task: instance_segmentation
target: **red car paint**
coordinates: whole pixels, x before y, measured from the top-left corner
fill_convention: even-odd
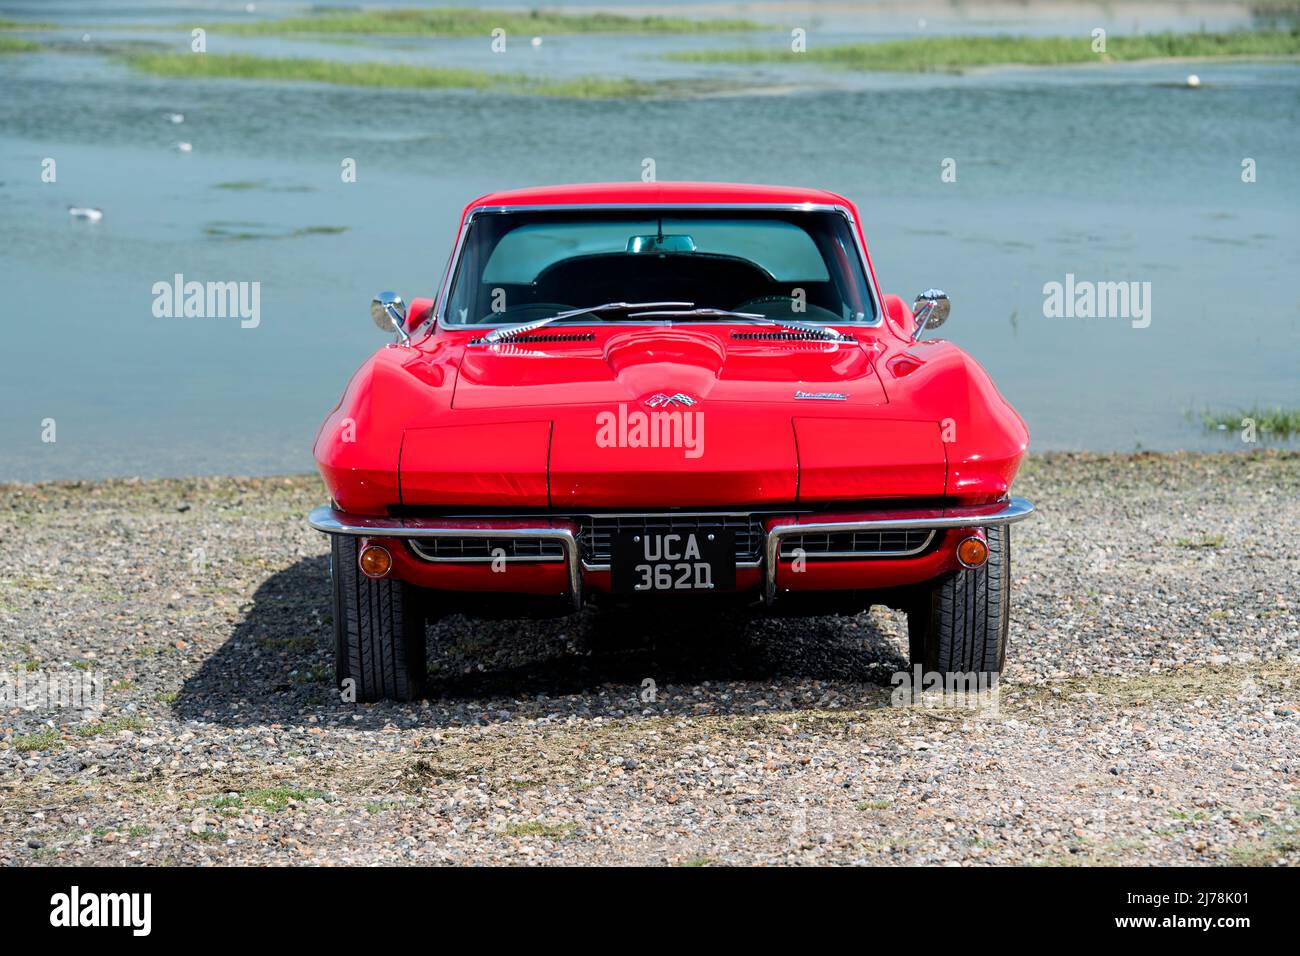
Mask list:
[[[562,329],[592,334],[589,340],[468,346],[483,330],[445,327],[435,313],[439,299],[413,299],[406,322],[410,343],[385,345],[362,365],[318,433],[313,452],[336,509],[356,516],[387,516],[402,508],[428,515],[523,511],[567,515],[585,510],[722,508],[857,513],[909,501],[979,506],[1006,498],[1028,443],[1027,427],[977,363],[948,340],[913,341],[914,316],[898,295],[881,295],[882,324],[852,330],[856,342],[735,340],[731,332],[754,327],[723,321],[677,321],[668,326],[634,326],[598,320]],[[618,205],[726,206],[763,204],[837,206],[852,216],[873,288],[879,289],[856,207],[844,197],[821,190],[706,183],[637,183],[546,187],[486,195],[467,205],[460,227],[478,207]],[[654,393],[695,395],[707,429],[707,453],[691,458],[679,448],[601,447],[594,439],[596,415],[624,406],[641,409]],[[485,564],[430,563],[417,558],[402,539],[375,537],[394,553],[394,576],[427,588],[563,594],[568,584],[564,564],[516,564],[496,573]],[[971,530],[943,530],[938,546],[920,556],[834,562],[791,575],[779,566],[776,579],[783,591],[887,587],[925,581],[958,567],[952,549]],[[584,590],[608,590],[609,571],[583,569]],[[843,393],[843,401],[796,401],[794,391]],[[737,589],[758,588],[758,569],[738,567]]]

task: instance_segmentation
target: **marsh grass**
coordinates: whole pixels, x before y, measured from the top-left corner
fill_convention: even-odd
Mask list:
[[[382,9],[363,11],[323,11],[309,15],[243,23],[213,25],[209,32],[250,35],[319,34],[430,36],[491,36],[494,29],[505,29],[508,38],[539,35],[608,33],[683,34],[761,30],[763,25],[743,19],[696,19],[653,15],[636,17],[610,13],[565,13],[535,10],[530,12],[486,10],[448,7],[431,9]]]
[[[1110,36],[1105,54],[1093,53],[1091,37],[940,36],[882,42],[813,47],[802,53],[793,53],[787,48],[749,48],[730,50],[685,51],[666,54],[669,59],[686,62],[733,63],[814,62],[853,70],[925,72],[930,71],[954,71],[989,66],[1048,66],[1179,58],[1210,58],[1226,56],[1300,56],[1300,30],[1215,33],[1164,33],[1136,36]]]
[[[717,84],[687,84],[669,81],[652,83],[628,78],[577,77],[562,79],[540,79],[522,75],[461,68],[365,63],[346,63],[326,59],[265,57],[242,54],[139,53],[127,54],[124,58],[130,67],[152,75],[183,78],[211,78],[311,82],[362,87],[421,89],[461,89],[578,98],[606,98],[637,97],[672,91],[717,89]]]
[[[1204,409],[1198,414],[1202,424],[1207,430],[1228,432],[1235,437],[1246,427],[1243,422],[1247,420],[1254,420],[1257,435],[1267,438],[1290,439],[1300,433],[1300,408],[1286,408],[1277,406],[1270,408],[1255,407],[1233,412],[1213,412]]]
[[[33,52],[41,48],[41,44],[23,38],[0,35],[0,54],[11,53]]]
[[[41,31],[57,29],[57,27],[51,24],[34,21],[26,21],[11,19],[13,18],[0,17],[0,30],[22,30]]]
[[[234,241],[246,241],[299,238],[313,236],[339,235],[348,231],[349,227],[338,225],[314,225],[278,231],[257,222],[211,222],[203,230],[203,235],[211,240]],[[274,646],[280,649],[302,650],[314,645],[315,639],[310,637],[288,638],[262,637],[257,641],[264,646]],[[306,641],[306,645],[298,646],[295,641]]]

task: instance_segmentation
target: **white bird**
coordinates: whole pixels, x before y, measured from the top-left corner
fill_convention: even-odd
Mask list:
[[[1186,77],[1186,87],[1194,88],[1199,87],[1201,82],[1199,76],[1195,74],[1191,74]]]
[[[193,148],[192,142],[181,141],[176,143],[174,148],[178,151],[184,153],[192,152]]]
[[[167,113],[167,119],[174,124],[179,124],[183,123],[185,119],[184,114],[178,113]]]
[[[83,219],[92,222],[99,222],[103,217],[103,213],[101,209],[90,207],[68,207],[69,214],[74,218]]]
[[[530,44],[535,48],[541,46],[543,42],[543,38],[539,36],[535,36],[531,38]]]

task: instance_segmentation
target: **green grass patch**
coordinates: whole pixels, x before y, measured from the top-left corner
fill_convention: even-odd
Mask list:
[[[1109,36],[1105,53],[1093,52],[1091,36],[1061,37],[991,36],[939,36],[882,42],[810,47],[805,53],[794,53],[786,47],[674,52],[666,56],[676,61],[749,64],[787,62],[814,62],[853,70],[922,72],[935,71],[960,71],[977,67],[1019,65],[1049,66],[1175,58],[1210,58],[1228,56],[1300,56],[1300,30],[1276,31],[1216,33],[1164,33],[1136,36]]]
[[[328,794],[321,790],[314,788],[299,789],[284,787],[274,787],[257,789],[235,794],[227,794],[214,801],[214,807],[226,816],[237,815],[243,808],[267,810],[277,812],[284,809],[291,803],[303,803],[312,799],[328,799]]]
[[[763,25],[744,19],[698,19],[658,16],[630,16],[604,12],[574,13],[534,10],[530,12],[457,8],[381,9],[362,11],[323,11],[309,15],[242,23],[211,24],[209,31],[215,33],[255,35],[319,34],[335,35],[482,36],[487,40],[497,28],[506,30],[507,40],[538,35],[607,33],[658,34],[680,34],[761,30]]]
[[[870,801],[861,801],[855,805],[855,809],[859,811],[882,810],[888,809],[891,805],[889,801],[879,800],[874,800]]]
[[[57,730],[50,729],[31,735],[20,736],[15,739],[14,746],[18,752],[28,752],[55,749],[61,746],[60,736]]]
[[[553,824],[537,820],[525,822],[508,824],[503,831],[506,835],[516,837],[539,837],[555,840],[562,840],[573,836],[577,826],[570,823]]]
[[[41,44],[34,41],[16,37],[0,35],[0,54],[13,53],[32,52],[41,49]]]
[[[254,639],[258,645],[264,648],[279,650],[302,651],[308,651],[315,648],[317,644],[317,638],[311,635],[295,635],[285,636],[259,635]]]
[[[148,74],[166,77],[310,82],[349,86],[409,89],[464,89],[520,94],[580,98],[609,98],[636,97],[692,89],[705,91],[720,88],[716,83],[703,84],[679,81],[648,82],[629,78],[577,77],[561,79],[548,79],[462,68],[365,63],[347,63],[317,58],[280,58],[238,54],[140,53],[126,54],[125,61],[132,68]]]
[[[1249,429],[1252,423],[1257,435],[1267,438],[1289,439],[1300,433],[1300,408],[1286,408],[1277,406],[1270,408],[1255,407],[1233,412],[1212,412],[1204,409],[1198,416],[1206,430],[1227,431],[1235,437]]]
[[[23,21],[4,17],[0,17],[0,30],[31,30],[36,31],[58,29],[58,27],[52,24],[33,21]]]
[[[296,683],[315,684],[329,683],[334,675],[333,666],[328,664],[319,664],[303,670],[298,673],[292,678]]]
[[[22,590],[32,590],[47,591],[54,590],[54,585],[48,578],[26,575],[0,580],[0,582],[8,586]]]
[[[87,738],[129,730],[134,731],[143,729],[146,725],[143,720],[135,717],[123,717],[84,725],[78,728],[76,732],[79,737]]]

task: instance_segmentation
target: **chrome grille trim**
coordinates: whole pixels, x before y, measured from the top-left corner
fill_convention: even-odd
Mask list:
[[[565,550],[560,540],[531,537],[513,537],[504,532],[500,537],[447,536],[435,538],[409,539],[407,543],[414,554],[421,559],[429,562],[456,563],[492,562],[499,557],[506,562],[561,562],[565,560]]]
[[[626,515],[535,516],[539,525],[507,528],[474,527],[470,516],[440,518],[358,515],[323,506],[313,509],[307,519],[310,527],[330,535],[401,538],[411,540],[472,537],[487,538],[540,538],[557,542],[563,550],[568,576],[568,597],[575,610],[583,606],[583,569],[600,570],[586,565],[578,542],[577,525],[584,517],[618,518]],[[770,606],[777,597],[777,576],[782,557],[782,541],[789,536],[852,531],[936,531],[945,529],[1007,525],[1031,517],[1035,505],[1021,497],[1009,497],[985,505],[908,509],[866,517],[818,520],[799,519],[790,524],[775,524],[762,535],[765,526],[760,526],[761,557],[755,562],[738,562],[737,567],[763,567],[763,601]],[[668,512],[654,516],[703,518],[736,517],[761,521],[794,517],[787,511],[733,513],[713,512]],[[481,521],[502,520],[510,516],[479,516]],[[647,517],[644,513],[631,517]]]
[[[876,531],[866,530],[831,531],[787,535],[781,539],[780,558],[795,558],[800,550],[807,559],[839,558],[902,557],[920,554],[930,546],[938,532],[934,529]]]
[[[784,539],[791,536],[825,532],[922,530],[935,531],[953,528],[1007,525],[1030,517],[1035,509],[1032,503],[1021,497],[1007,497],[991,505],[953,507],[897,512],[876,517],[838,521],[832,520],[782,525],[771,528],[765,540],[764,573],[764,603],[771,606],[777,597],[777,579]]]

